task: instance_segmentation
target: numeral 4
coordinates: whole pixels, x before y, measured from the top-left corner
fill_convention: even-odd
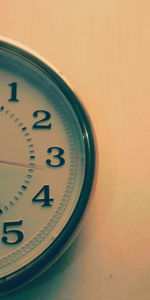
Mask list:
[[[50,189],[49,185],[44,185],[37,194],[33,197],[32,202],[42,202],[44,203],[40,206],[45,207],[49,207],[53,205],[50,203],[54,201],[54,199],[50,198]],[[40,195],[43,194],[43,197],[40,198],[39,195]]]

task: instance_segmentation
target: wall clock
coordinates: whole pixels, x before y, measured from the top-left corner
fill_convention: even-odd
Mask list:
[[[84,110],[73,91],[60,74],[50,64],[46,63],[43,59],[27,48],[9,40],[1,37],[0,42],[0,139],[1,143],[0,152],[0,293],[4,294],[20,287],[40,274],[58,258],[68,246],[78,227],[87,205],[93,182],[95,163],[95,154],[94,141],[89,120]]]

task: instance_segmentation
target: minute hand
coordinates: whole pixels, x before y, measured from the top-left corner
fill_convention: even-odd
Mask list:
[[[42,170],[43,168],[39,166],[35,165],[32,165],[24,163],[12,162],[10,161],[0,160],[0,164],[12,165],[21,167],[30,168],[31,168],[31,167],[35,169],[39,169]]]

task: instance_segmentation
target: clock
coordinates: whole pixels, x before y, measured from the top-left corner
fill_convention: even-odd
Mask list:
[[[95,153],[94,140],[90,123],[86,113],[70,86],[59,72],[52,65],[28,48],[10,40],[0,37],[0,139],[1,143],[0,150],[0,294],[4,294],[16,289],[35,278],[55,262],[69,245],[76,233],[85,211],[93,184],[95,165]]]

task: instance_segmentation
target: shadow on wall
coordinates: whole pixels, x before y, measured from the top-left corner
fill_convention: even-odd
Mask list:
[[[81,230],[79,236],[77,236],[71,245],[62,256],[58,260],[58,261],[39,277],[33,281],[17,291],[16,291],[1,298],[0,299],[7,300],[32,300],[37,299],[35,300],[41,299],[47,295],[48,298],[43,298],[46,299],[56,299],[57,295],[59,295],[61,289],[63,284],[66,280],[67,273],[66,271],[71,265],[76,258],[77,257],[74,253],[78,253],[78,249],[80,249],[80,236],[81,238],[81,244],[82,242],[82,235],[84,235],[84,231]]]

